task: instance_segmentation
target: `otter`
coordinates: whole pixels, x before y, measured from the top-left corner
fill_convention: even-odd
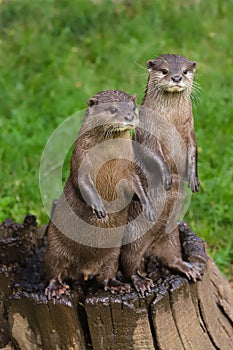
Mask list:
[[[192,111],[191,94],[196,63],[182,56],[174,54],[164,54],[155,59],[147,61],[149,75],[145,93],[139,113],[140,125],[135,129],[134,141],[149,152],[144,152],[144,158],[140,154],[140,147],[135,148],[136,157],[145,176],[151,183],[150,188],[147,193],[158,217],[152,226],[147,226],[141,221],[134,220],[140,209],[134,200],[129,209],[129,224],[126,231],[121,253],[121,265],[124,276],[132,281],[137,291],[142,294],[146,291],[150,291],[153,286],[153,281],[145,276],[145,271],[142,271],[142,261],[148,256],[155,257],[164,267],[185,275],[189,279],[195,281],[201,278],[203,265],[197,262],[190,263],[182,260],[178,226],[178,221],[184,195],[184,183],[187,179],[190,189],[194,192],[199,191],[199,182],[197,172],[197,148]],[[152,163],[145,155],[158,152],[171,172],[172,182],[170,189],[165,193],[162,189],[161,184],[162,180]]]
[[[45,262],[47,277],[49,284],[45,292],[49,300],[54,297],[59,299],[61,295],[69,293],[69,286],[66,282],[70,279],[81,281],[96,278],[98,283],[106,290],[114,293],[130,292],[130,286],[116,279],[119,263],[120,248],[128,213],[128,205],[133,197],[138,201],[146,217],[150,220],[154,220],[154,210],[142,186],[139,178],[135,170],[134,157],[131,136],[131,132],[137,125],[139,121],[138,110],[136,104],[136,97],[119,90],[106,90],[98,93],[89,99],[83,122],[76,141],[70,163],[70,173],[61,196],[57,204],[47,231],[48,244]]]

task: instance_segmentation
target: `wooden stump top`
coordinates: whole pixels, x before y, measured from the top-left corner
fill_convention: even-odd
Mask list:
[[[129,294],[115,295],[100,290],[90,284],[83,289],[79,286],[75,286],[69,297],[63,297],[59,300],[48,302],[44,294],[45,287],[43,262],[46,246],[46,238],[36,227],[35,217],[28,215],[22,224],[16,224],[9,220],[0,226],[0,348],[4,349],[79,350],[87,349],[102,350],[129,350],[133,349],[142,350],[156,349],[161,350],[204,350],[213,349],[228,350],[233,349],[233,295],[229,284],[219,271],[211,258],[207,257],[205,251],[205,243],[192,232],[185,223],[181,223],[180,228],[181,239],[184,257],[188,260],[197,259],[206,263],[206,269],[202,280],[195,283],[190,283],[184,278],[167,272],[156,282],[153,292],[149,293],[144,297],[139,296],[135,290]]]

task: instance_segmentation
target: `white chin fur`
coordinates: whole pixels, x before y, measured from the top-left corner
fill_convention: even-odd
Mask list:
[[[178,86],[170,86],[172,87],[168,87],[166,90],[166,91],[171,92],[180,92],[186,89],[184,88],[186,87]]]
[[[116,127],[115,130],[117,132],[122,132],[131,130],[135,128],[137,126],[133,124],[132,125],[126,124],[128,125],[124,125]]]

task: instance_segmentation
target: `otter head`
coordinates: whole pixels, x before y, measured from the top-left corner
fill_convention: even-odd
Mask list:
[[[181,92],[187,90],[191,94],[192,85],[195,71],[196,67],[196,62],[188,60],[188,59],[182,56],[174,54],[164,54],[153,60],[150,60],[146,63],[149,70],[149,77],[148,88],[150,88],[149,84],[152,84],[153,88],[155,88],[161,92],[170,93],[174,93]]]
[[[99,130],[102,129],[102,132],[110,137],[113,137],[122,133],[128,132],[133,129],[139,124],[139,120],[138,111],[136,104],[136,96],[134,95],[132,96],[122,91],[116,90],[107,90],[98,93],[93,97],[89,99],[88,103],[88,107],[89,115],[88,114],[89,126],[91,122],[94,127],[98,127]]]

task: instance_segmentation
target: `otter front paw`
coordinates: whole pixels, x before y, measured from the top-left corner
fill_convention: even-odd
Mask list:
[[[99,219],[103,219],[106,218],[107,214],[106,215],[106,211],[102,202],[97,203],[93,204],[92,203],[92,207],[93,213],[95,213]]]
[[[154,287],[154,284],[152,280],[148,278],[142,276],[138,273],[131,277],[133,284],[138,293],[144,296],[145,292],[151,292],[153,287]]]
[[[61,283],[55,278],[51,280],[48,286],[45,290],[45,295],[47,296],[48,300],[52,300],[50,299],[54,298],[58,300],[63,295],[69,295],[69,291],[70,289],[68,285],[64,283]]]
[[[197,176],[195,175],[191,176],[189,178],[189,187],[192,191],[194,194],[194,192],[198,192],[199,190],[199,186],[200,184]]]
[[[150,221],[155,222],[157,218],[156,212],[150,201],[148,200],[144,206],[143,204],[143,210],[145,213],[147,217]]]

